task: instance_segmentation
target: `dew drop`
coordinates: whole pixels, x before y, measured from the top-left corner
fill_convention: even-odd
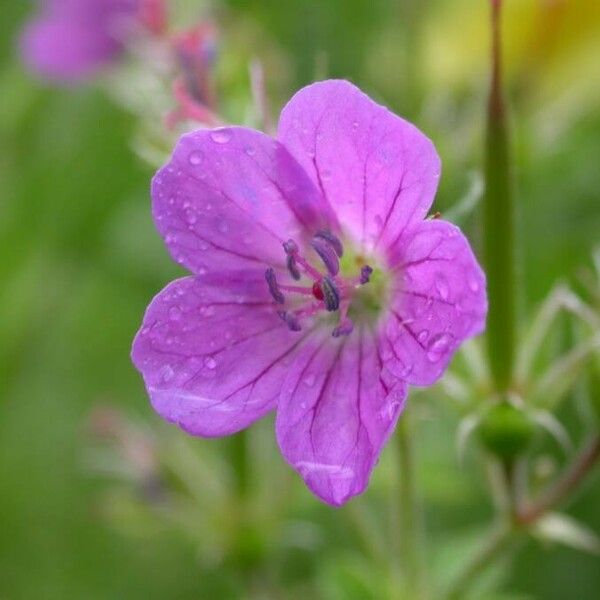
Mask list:
[[[417,336],[418,341],[422,343],[426,341],[428,339],[429,335],[429,331],[425,329],[421,331],[420,331]]]
[[[189,156],[189,160],[190,164],[195,165],[197,165],[201,163],[203,158],[201,153],[198,151],[193,151]]]
[[[169,309],[168,313],[171,320],[176,321],[180,319],[182,315],[182,313],[181,309],[177,306],[174,306]]]
[[[188,224],[191,225],[195,224],[197,220],[197,216],[194,210],[190,209],[187,209],[185,213],[185,217]]]
[[[204,364],[208,369],[213,370],[216,368],[217,364],[216,360],[211,356],[207,356],[204,360]]]
[[[175,374],[173,368],[169,365],[167,364],[160,368],[160,376],[163,383],[167,383],[173,379],[174,375]]]
[[[359,126],[359,122],[358,121],[354,121],[352,124],[352,126],[353,130],[357,130]]]
[[[471,273],[468,278],[468,284],[471,291],[475,293],[475,292],[479,291],[480,285],[477,279],[473,273]]]
[[[254,156],[256,153],[255,147],[249,146],[245,148],[245,153],[249,156]]]
[[[313,374],[308,374],[303,380],[304,384],[308,386],[308,387],[312,387],[314,385],[315,381],[315,375]]]
[[[436,362],[440,360],[449,349],[453,339],[452,335],[448,333],[441,333],[431,338],[428,349],[427,357],[430,362]]]
[[[448,282],[446,278],[442,274],[438,274],[435,281],[435,286],[442,300],[447,300],[450,292]]]
[[[232,136],[231,132],[225,129],[218,129],[211,132],[210,136],[212,140],[216,143],[221,144],[225,144],[230,141]]]

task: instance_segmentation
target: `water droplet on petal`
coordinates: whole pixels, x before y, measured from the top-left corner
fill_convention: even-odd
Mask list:
[[[256,152],[255,148],[251,146],[249,146],[245,148],[245,153],[249,156],[254,156]]]
[[[448,333],[440,333],[431,338],[428,348],[427,357],[430,362],[438,362],[449,350],[453,340],[453,336]]]
[[[308,374],[303,380],[303,381],[308,387],[312,387],[314,385],[315,381],[315,375],[313,374]]]
[[[217,364],[216,360],[211,356],[207,356],[204,360],[204,364],[208,369],[213,370],[216,368]]]
[[[358,121],[354,121],[352,124],[352,126],[353,130],[357,130],[359,126],[359,122]]]
[[[167,364],[160,368],[160,374],[161,380],[163,383],[167,383],[173,379],[174,375],[175,374],[173,368],[169,365]]]
[[[194,210],[190,209],[186,210],[185,215],[186,220],[189,225],[193,225],[197,220],[197,216]]]
[[[189,160],[190,164],[195,165],[197,165],[201,163],[203,158],[202,154],[198,151],[193,151],[189,156]]]
[[[470,273],[468,279],[468,284],[471,291],[475,293],[475,292],[479,291],[480,285],[478,280],[473,273]]]
[[[225,144],[230,141],[232,136],[231,132],[225,129],[218,129],[211,132],[210,136],[212,140],[216,143],[221,144]]]
[[[177,306],[174,306],[170,308],[168,313],[171,320],[176,321],[180,319],[182,315],[182,313],[181,309]]]
[[[425,329],[421,331],[420,331],[417,336],[418,341],[422,343],[426,341],[429,336],[429,331]]]
[[[438,274],[435,281],[435,286],[442,300],[447,300],[449,296],[450,291],[448,282],[445,276],[441,274]]]

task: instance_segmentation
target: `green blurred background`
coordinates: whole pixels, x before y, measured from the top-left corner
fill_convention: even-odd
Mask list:
[[[382,571],[368,534],[384,527],[382,518],[397,491],[393,449],[386,450],[366,496],[337,511],[316,502],[278,456],[270,418],[236,440],[192,440],[160,422],[150,409],[140,378],[129,361],[129,346],[149,299],[180,271],[169,260],[150,219],[148,188],[151,171],[130,149],[136,118],[118,109],[96,86],[68,89],[47,88],[24,71],[15,50],[17,35],[31,8],[29,2],[0,2],[0,599],[209,598],[380,598]],[[228,0],[216,12],[222,33],[218,72],[223,111],[231,121],[243,121],[248,101],[247,59],[256,55],[264,61],[273,105],[277,110],[294,90],[320,76],[345,77],[414,122],[436,142],[445,169],[435,207],[444,213],[473,192],[480,172],[488,55],[488,2],[484,0]],[[573,281],[600,238],[600,4],[595,0],[506,0],[505,31],[507,69],[518,191],[521,308],[525,317],[559,278]],[[433,392],[412,398],[419,406],[418,484],[426,509],[428,558],[443,581],[478,539],[492,512],[478,458],[470,455],[461,468],[454,452],[457,415]],[[499,570],[490,576],[507,578],[502,598],[593,599],[600,597],[600,561],[578,551],[530,542],[521,549],[510,570]],[[129,430],[150,441],[168,498],[141,488],[116,444],[99,443],[89,418],[97,406],[113,406]],[[597,476],[569,511],[597,532],[600,528],[600,489]],[[560,449],[548,442],[545,455],[550,465],[563,461]],[[461,220],[477,246],[476,217],[468,216]]]

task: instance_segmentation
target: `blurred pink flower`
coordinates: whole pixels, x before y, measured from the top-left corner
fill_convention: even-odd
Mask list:
[[[21,38],[21,50],[24,61],[33,70],[46,79],[63,82],[77,82],[93,75],[101,68],[116,58],[123,48],[123,42],[143,6],[147,5],[147,0],[41,0],[39,14],[26,25]]]

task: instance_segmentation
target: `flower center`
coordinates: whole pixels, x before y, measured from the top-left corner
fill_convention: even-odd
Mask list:
[[[291,331],[300,331],[302,327],[301,320],[315,316],[337,313],[338,321],[331,332],[334,337],[351,334],[354,326],[353,319],[348,315],[351,310],[354,319],[379,308],[377,295],[381,290],[379,284],[368,294],[363,293],[363,287],[371,281],[375,271],[359,257],[351,259],[344,255],[344,248],[338,237],[326,230],[318,231],[311,241],[311,246],[323,265],[320,269],[315,267],[301,254],[295,241],[290,239],[283,244],[286,260],[287,271],[292,280],[298,281],[304,276],[312,280],[312,285],[306,286],[280,283],[273,268],[269,267],[264,274],[269,291],[274,301],[282,307],[278,313]],[[374,280],[380,281],[380,276]],[[296,300],[302,298],[301,303]]]

